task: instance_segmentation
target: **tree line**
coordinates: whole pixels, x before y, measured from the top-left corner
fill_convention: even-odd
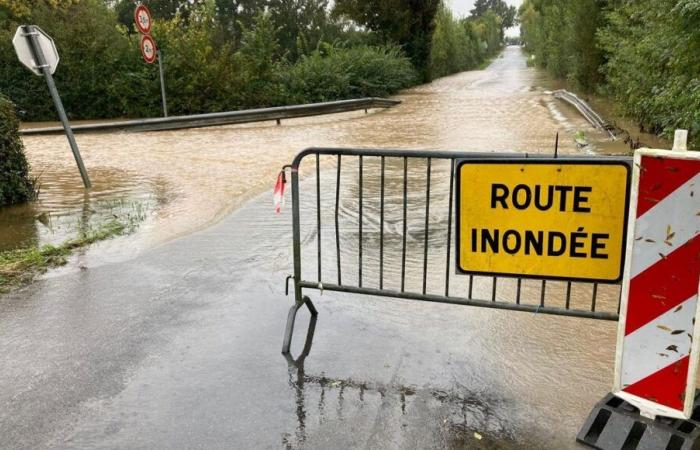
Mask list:
[[[368,96],[386,96],[408,86],[459,71],[477,67],[501,49],[504,29],[514,23],[516,11],[502,0],[477,0],[470,18],[456,19],[440,0],[337,0],[330,5],[329,0],[145,0],[155,19],[152,35],[164,57],[169,108],[172,114],[189,114],[322,101]],[[23,120],[54,120],[56,115],[42,79],[31,75],[16,59],[11,41],[17,25],[33,22],[55,39],[61,58],[55,77],[70,119],[159,116],[160,112],[160,90],[157,67],[143,62],[139,50],[139,35],[134,28],[133,15],[136,2],[129,0],[0,0],[0,92],[8,96],[17,106]]]
[[[528,51],[532,53],[537,64],[559,77],[565,78],[582,90],[608,96],[614,100],[619,112],[635,119],[643,130],[670,138],[676,128],[688,129],[692,145],[700,146],[700,0],[575,0],[525,0],[519,11],[522,38]]]

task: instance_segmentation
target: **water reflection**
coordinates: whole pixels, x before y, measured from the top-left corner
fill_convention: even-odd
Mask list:
[[[79,177],[74,170],[63,170],[56,168],[43,172],[38,180],[40,193],[38,201],[29,204],[0,208],[0,251],[24,247],[36,244],[58,244],[84,233],[91,229],[111,220],[118,220],[128,225],[141,223],[155,210],[164,206],[171,198],[167,185],[157,180],[149,179],[127,171],[99,168],[91,170],[93,181],[93,188],[88,191],[84,190]]]
[[[372,428],[377,432],[379,427],[391,429],[381,431],[387,435],[399,434],[392,439],[395,446],[401,441],[415,445],[415,431],[411,427],[411,423],[419,419],[421,429],[420,448],[536,448],[535,442],[516,441],[513,419],[508,413],[508,404],[501,398],[482,392],[474,392],[464,386],[457,386],[449,390],[422,388],[400,384],[389,384],[345,378],[335,378],[306,372],[304,363],[311,350],[316,324],[316,316],[311,316],[309,322],[302,351],[296,358],[289,354],[284,355],[288,364],[288,383],[295,396],[296,431],[283,433],[281,440],[283,446],[288,449],[305,447],[318,431],[322,432],[324,424],[330,421],[347,422],[348,428],[361,416],[376,414],[376,422]],[[370,437],[367,447],[382,447],[386,445],[372,445]],[[426,422],[438,421],[432,429]],[[382,420],[389,416],[395,419],[390,421]]]

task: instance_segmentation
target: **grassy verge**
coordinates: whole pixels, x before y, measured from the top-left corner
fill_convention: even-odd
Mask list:
[[[68,257],[74,250],[85,247],[93,243],[132,232],[135,228],[134,223],[126,224],[116,220],[106,223],[97,228],[81,233],[77,238],[69,240],[57,246],[47,245],[40,247],[36,246],[0,252],[0,293],[5,292],[14,287],[30,283],[38,274],[45,273],[48,269],[66,264]]]

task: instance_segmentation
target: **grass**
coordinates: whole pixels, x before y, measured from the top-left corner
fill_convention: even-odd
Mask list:
[[[83,232],[76,238],[67,241],[57,246],[52,245],[36,246],[0,252],[0,292],[6,292],[11,288],[29,283],[38,275],[47,271],[48,269],[66,264],[68,256],[76,249],[83,248],[93,243],[129,233],[135,229],[134,222],[124,223],[117,220],[113,220],[93,229]]]

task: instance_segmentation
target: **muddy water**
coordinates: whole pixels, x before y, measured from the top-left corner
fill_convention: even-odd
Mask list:
[[[605,145],[605,137],[590,128],[580,117],[545,92],[550,82],[543,74],[528,68],[518,48],[509,48],[488,69],[459,74],[408,90],[397,96],[404,104],[392,110],[348,113],[331,116],[284,121],[280,127],[270,123],[148,133],[122,133],[78,135],[77,139],[96,188],[84,196],[70,150],[63,136],[25,137],[27,154],[41,187],[40,201],[33,206],[0,210],[0,248],[8,248],[31,241],[58,242],[84,223],[86,212],[94,211],[92,220],[97,221],[116,207],[119,214],[145,214],[148,218],[137,234],[125,239],[114,254],[132,256],[142,250],[213,223],[235,207],[272,186],[276,172],[301,149],[310,146],[337,146],[452,149],[489,151],[522,150],[552,152],[555,133],[562,132],[561,149],[564,153],[578,151],[571,137],[578,129],[585,130],[592,144],[588,151],[596,151],[596,141]]]

